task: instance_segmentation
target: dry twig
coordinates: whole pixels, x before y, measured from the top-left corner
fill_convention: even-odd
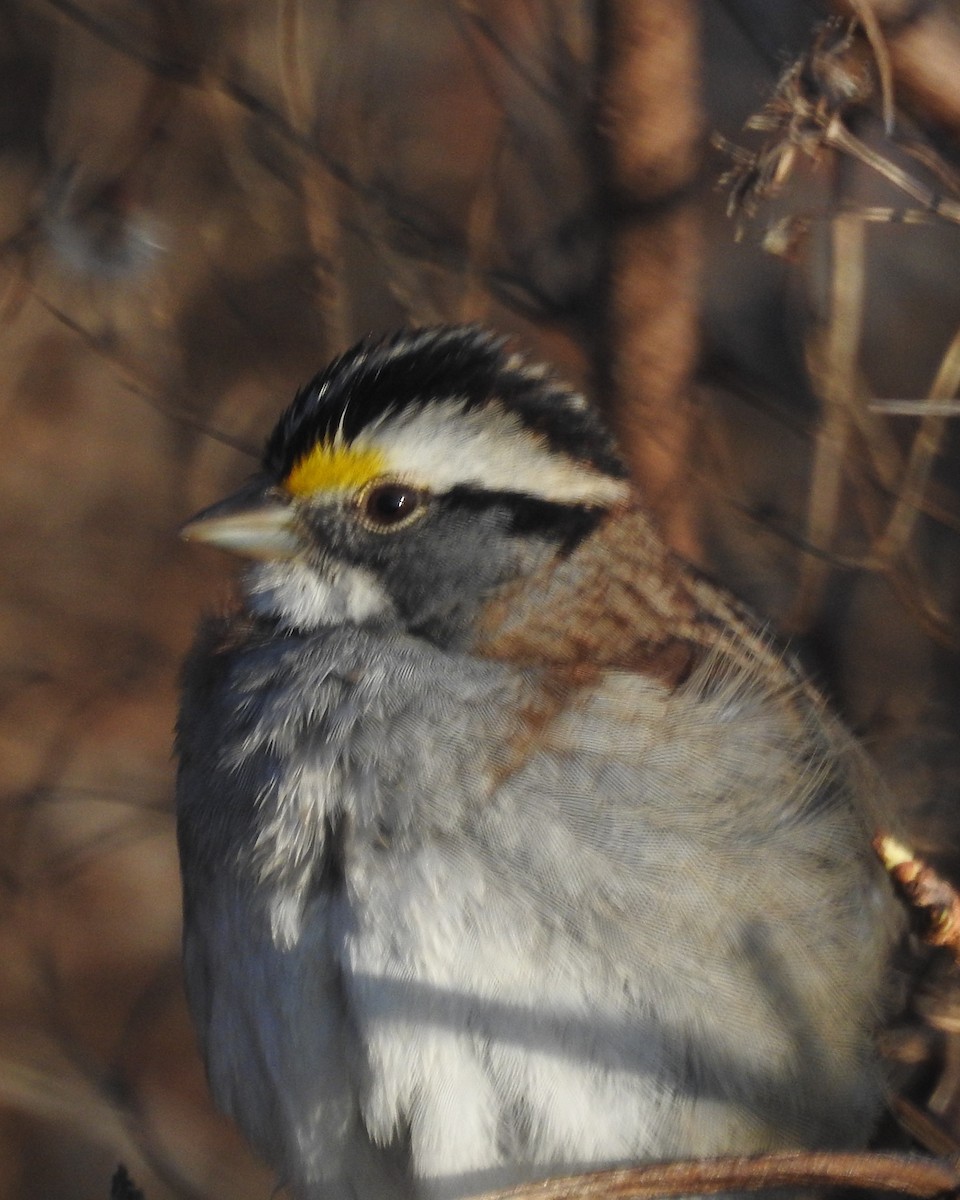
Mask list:
[[[654,1164],[575,1175],[484,1194],[474,1200],[653,1200],[657,1197],[709,1195],[732,1191],[760,1191],[777,1188],[809,1188],[838,1187],[874,1190],[932,1199],[956,1193],[960,1185],[960,1173],[952,1162],[904,1155],[860,1153],[792,1152],[746,1157],[733,1157]]]
[[[714,135],[713,144],[733,158],[732,167],[721,177],[720,186],[729,188],[728,213],[738,217],[754,217],[761,202],[778,194],[788,182],[801,158],[818,163],[827,149],[843,153],[869,168],[921,206],[922,211],[960,224],[960,201],[928,187],[886,156],[874,150],[851,132],[845,121],[852,111],[872,101],[876,88],[872,65],[859,53],[856,23],[827,22],[818,29],[810,52],[800,57],[783,72],[769,101],[759,113],[749,119],[745,128],[769,135],[759,150],[753,153]],[[889,85],[881,63],[881,89],[886,123],[893,121],[887,114]],[[941,173],[941,182],[948,186],[948,176]]]

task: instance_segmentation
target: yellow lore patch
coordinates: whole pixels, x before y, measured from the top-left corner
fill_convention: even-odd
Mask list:
[[[371,447],[319,442],[297,462],[283,481],[283,488],[293,496],[302,496],[327,491],[358,489],[384,473],[386,464],[385,456],[381,451]]]

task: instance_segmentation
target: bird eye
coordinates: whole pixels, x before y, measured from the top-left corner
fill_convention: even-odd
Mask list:
[[[380,480],[367,486],[358,497],[358,507],[366,524],[377,531],[395,530],[407,524],[424,511],[427,494],[404,482]]]

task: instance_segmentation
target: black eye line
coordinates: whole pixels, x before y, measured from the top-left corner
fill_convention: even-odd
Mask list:
[[[491,508],[500,508],[509,514],[508,533],[523,537],[535,536],[557,543],[561,554],[569,554],[609,514],[609,507],[603,505],[549,500],[526,493],[506,490],[488,490],[459,484],[445,495],[446,503],[464,510],[482,512]]]

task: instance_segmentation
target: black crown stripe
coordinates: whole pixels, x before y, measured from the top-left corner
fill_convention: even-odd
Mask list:
[[[302,388],[271,434],[264,455],[264,470],[281,480],[319,441],[330,439],[340,431],[348,443],[379,418],[414,406],[454,399],[468,411],[497,400],[554,450],[620,479],[627,474],[610,436],[595,413],[567,388],[552,378],[524,368],[505,351],[504,340],[474,325],[402,331],[382,340],[359,342]]]

